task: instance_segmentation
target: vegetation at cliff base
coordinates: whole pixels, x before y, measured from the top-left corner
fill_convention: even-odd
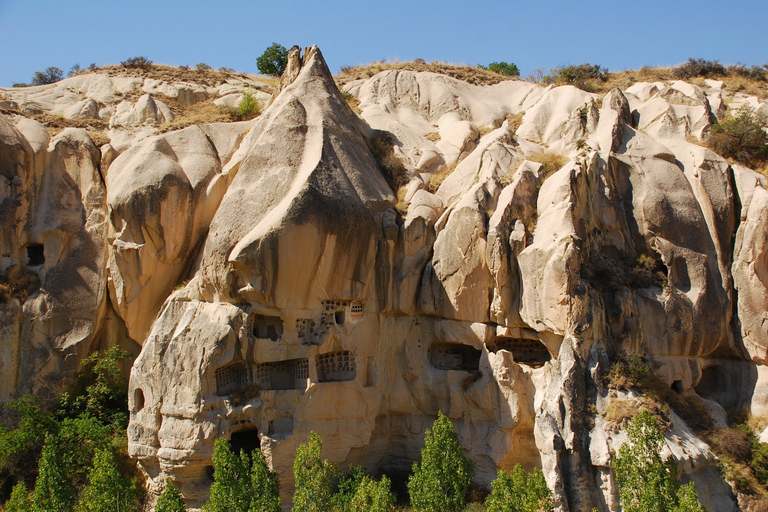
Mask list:
[[[670,457],[663,459],[661,454],[664,443],[664,436],[655,417],[644,409],[627,426],[628,441],[623,444],[613,460],[613,469],[618,487],[623,512],[703,512],[707,510],[699,503],[693,482],[682,487],[678,475],[676,462]]]
[[[487,512],[552,512],[554,508],[551,491],[548,487],[541,470],[537,468],[530,475],[518,463],[510,473],[504,470],[499,471],[497,477],[492,483],[492,491],[485,502]]]

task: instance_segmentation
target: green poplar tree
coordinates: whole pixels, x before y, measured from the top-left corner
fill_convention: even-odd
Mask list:
[[[511,472],[499,470],[497,477],[491,484],[493,490],[485,501],[487,512],[552,512],[554,508],[552,500],[552,494],[546,483],[542,471],[537,468],[529,475],[518,463]]]
[[[175,484],[173,480],[167,479],[165,487],[162,493],[155,504],[155,512],[184,512],[188,510],[184,502],[181,494],[178,488]]]
[[[378,482],[366,474],[359,483],[356,490],[349,503],[349,512],[391,512],[395,510],[395,497],[391,490],[391,485],[389,479],[385,476]]]
[[[227,440],[219,437],[215,442],[213,455],[214,475],[214,482],[211,487],[209,500],[203,507],[203,512],[243,512],[249,509],[251,499],[250,458],[243,450],[239,455],[233,453]]]
[[[279,488],[279,481],[277,472],[269,469],[263,454],[260,450],[254,450],[252,454],[252,463],[250,474],[252,497],[249,512],[280,512],[281,508]]]
[[[630,422],[627,428],[628,441],[623,444],[613,461],[613,470],[616,477],[621,505],[624,512],[701,512],[705,510],[699,503],[693,483],[682,487],[678,478],[678,470],[673,458],[662,459],[661,454],[664,443],[664,436],[656,419],[647,411],[643,410]]]
[[[15,485],[9,498],[4,505],[3,512],[29,512],[32,508],[32,504],[26,484],[22,481]]]
[[[89,472],[88,483],[83,489],[75,512],[126,512],[132,510],[136,507],[136,489],[132,482],[120,473],[114,453],[108,449],[100,449],[95,452],[93,469]]]
[[[333,493],[333,480],[338,472],[336,466],[321,458],[322,440],[313,430],[310,434],[308,442],[299,446],[293,467],[295,482],[295,490],[292,511],[297,512],[325,512],[330,509]]]
[[[32,497],[33,512],[67,512],[71,510],[74,502],[76,492],[73,484],[66,474],[61,449],[61,444],[58,436],[48,436],[40,458],[39,471]]]
[[[431,431],[426,429],[425,446],[421,452],[421,464],[414,463],[408,486],[412,507],[418,512],[459,512],[466,506],[465,496],[474,473],[474,466],[471,460],[463,454],[462,448],[452,422],[440,411]]]

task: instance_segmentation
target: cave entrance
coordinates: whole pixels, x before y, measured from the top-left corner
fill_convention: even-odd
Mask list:
[[[448,370],[458,370],[472,372],[479,370],[481,351],[471,346],[455,343],[434,343],[429,350],[429,359],[432,366],[439,369]]]
[[[26,246],[27,260],[28,266],[39,266],[45,264],[44,245],[40,244],[31,244]]]
[[[255,338],[270,339],[268,340],[276,341],[283,335],[283,323],[281,318],[275,316],[255,315],[253,319],[253,334]]]
[[[497,352],[500,350],[505,350],[512,353],[514,361],[518,363],[535,368],[539,368],[552,359],[549,351],[541,341],[533,339],[515,338],[504,336],[497,336],[493,342],[489,344],[488,349],[493,352]]]
[[[242,449],[249,454],[256,449],[260,449],[260,440],[258,434],[258,429],[251,427],[232,433],[229,443],[233,453],[239,454]]]

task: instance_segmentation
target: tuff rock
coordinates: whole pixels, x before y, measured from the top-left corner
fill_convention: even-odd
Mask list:
[[[234,107],[250,81],[217,86],[95,73],[25,90],[4,90],[0,128],[0,242],[5,302],[0,307],[0,402],[30,393],[51,397],[69,386],[85,355],[117,343],[131,350],[129,450],[145,473],[149,490],[155,493],[172,476],[193,508],[207,500],[214,439],[224,436],[236,447],[261,447],[290,497],[294,452],[313,430],[321,434],[325,459],[403,478],[418,457],[424,434],[440,410],[451,418],[477,470],[476,484],[487,487],[499,468],[542,467],[560,511],[620,510],[610,459],[626,437],[609,411],[622,402],[637,409],[643,397],[608,384],[610,365],[623,353],[643,356],[664,385],[705,405],[715,426],[724,426],[727,409],[750,408],[754,415],[767,413],[768,305],[768,199],[765,178],[700,146],[713,120],[744,103],[767,110],[758,98],[727,94],[722,83],[641,83],[600,96],[570,86],[548,87],[513,80],[481,87],[432,73],[390,70],[346,85],[344,92],[359,99],[360,116],[348,106],[317,48],[292,48],[275,96],[259,93],[268,107],[254,122],[198,125],[158,134],[173,115],[167,101],[190,107],[207,100]],[[710,510],[741,510],[709,446],[672,410],[666,446]],[[410,181],[398,198],[373,151],[373,131],[387,133]],[[85,130],[69,128],[54,136],[32,117],[42,113],[107,123],[110,142],[98,149]]]

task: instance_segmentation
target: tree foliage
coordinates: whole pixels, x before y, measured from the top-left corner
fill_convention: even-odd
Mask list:
[[[252,464],[250,472],[250,480],[252,496],[249,512],[280,512],[281,508],[278,475],[276,471],[270,470],[263,454],[260,450],[254,450],[252,454]]]
[[[485,501],[487,512],[552,512],[554,508],[551,492],[547,485],[541,470],[537,468],[529,475],[518,463],[511,472],[499,470],[497,477],[492,483],[492,492]]]
[[[450,420],[441,411],[431,430],[427,428],[425,436],[425,445],[421,452],[421,463],[414,463],[408,486],[412,507],[419,512],[457,512],[463,509],[466,503],[465,496],[474,472],[474,466],[471,460],[464,455],[456,432]]]
[[[268,468],[265,458],[260,450],[255,450],[250,455],[241,450],[240,454],[233,453],[227,440],[223,438],[218,438],[214,445],[213,463],[214,467],[214,482],[211,488],[209,501],[203,507],[203,512],[280,512],[279,482],[277,473]]]
[[[764,121],[754,111],[749,104],[744,104],[737,112],[735,117],[721,123],[714,124],[707,139],[708,146],[717,153],[727,158],[731,158],[744,165],[752,167],[757,166],[763,162],[768,161],[768,134],[763,127]]]
[[[391,490],[391,484],[389,480],[386,476],[377,481],[365,474],[358,484],[356,489],[350,501],[348,510],[351,512],[392,512],[395,508],[395,496]]]
[[[88,484],[84,487],[75,512],[126,512],[135,509],[138,504],[136,500],[136,488],[132,481],[124,475],[120,473],[115,455],[110,449],[99,449],[94,456],[94,463],[88,478]]]
[[[293,467],[295,483],[295,490],[292,511],[297,512],[326,512],[330,507],[333,494],[333,481],[338,471],[335,465],[321,458],[322,442],[318,434],[312,431],[307,442],[298,447]]]
[[[64,76],[63,72],[60,68],[56,67],[48,67],[43,72],[39,71],[35,72],[33,76],[30,84],[34,86],[38,85],[42,85],[54,83],[60,81]]]
[[[700,512],[705,510],[698,502],[693,484],[681,487],[675,462],[672,458],[662,459],[661,454],[664,443],[664,436],[655,418],[649,412],[643,410],[627,426],[628,441],[622,445],[613,462],[613,468],[618,486],[621,504],[624,512]]]
[[[184,512],[188,510],[184,502],[181,494],[178,488],[175,484],[173,480],[168,479],[162,493],[159,497],[155,505],[155,512]]]
[[[272,76],[281,76],[283,73],[287,65],[288,52],[285,47],[277,43],[273,43],[270,47],[267,48],[261,56],[257,58],[257,67],[260,73]]]
[[[3,510],[5,512],[28,512],[33,509],[29,493],[26,484],[22,481],[14,486],[10,497],[4,505]]]
[[[67,475],[62,454],[62,447],[58,436],[52,435],[47,438],[40,459],[39,472],[32,495],[32,508],[34,512],[67,512],[71,510],[76,496],[76,490],[71,480]]]
[[[214,480],[210,490],[210,498],[203,508],[203,512],[236,512],[247,511],[250,505],[250,456],[244,452],[237,454],[233,453],[227,440],[222,437],[215,441],[213,454]]]
[[[486,69],[502,75],[513,77],[519,77],[520,71],[517,65],[513,63],[509,63],[502,61],[500,62],[494,62],[489,64]]]

